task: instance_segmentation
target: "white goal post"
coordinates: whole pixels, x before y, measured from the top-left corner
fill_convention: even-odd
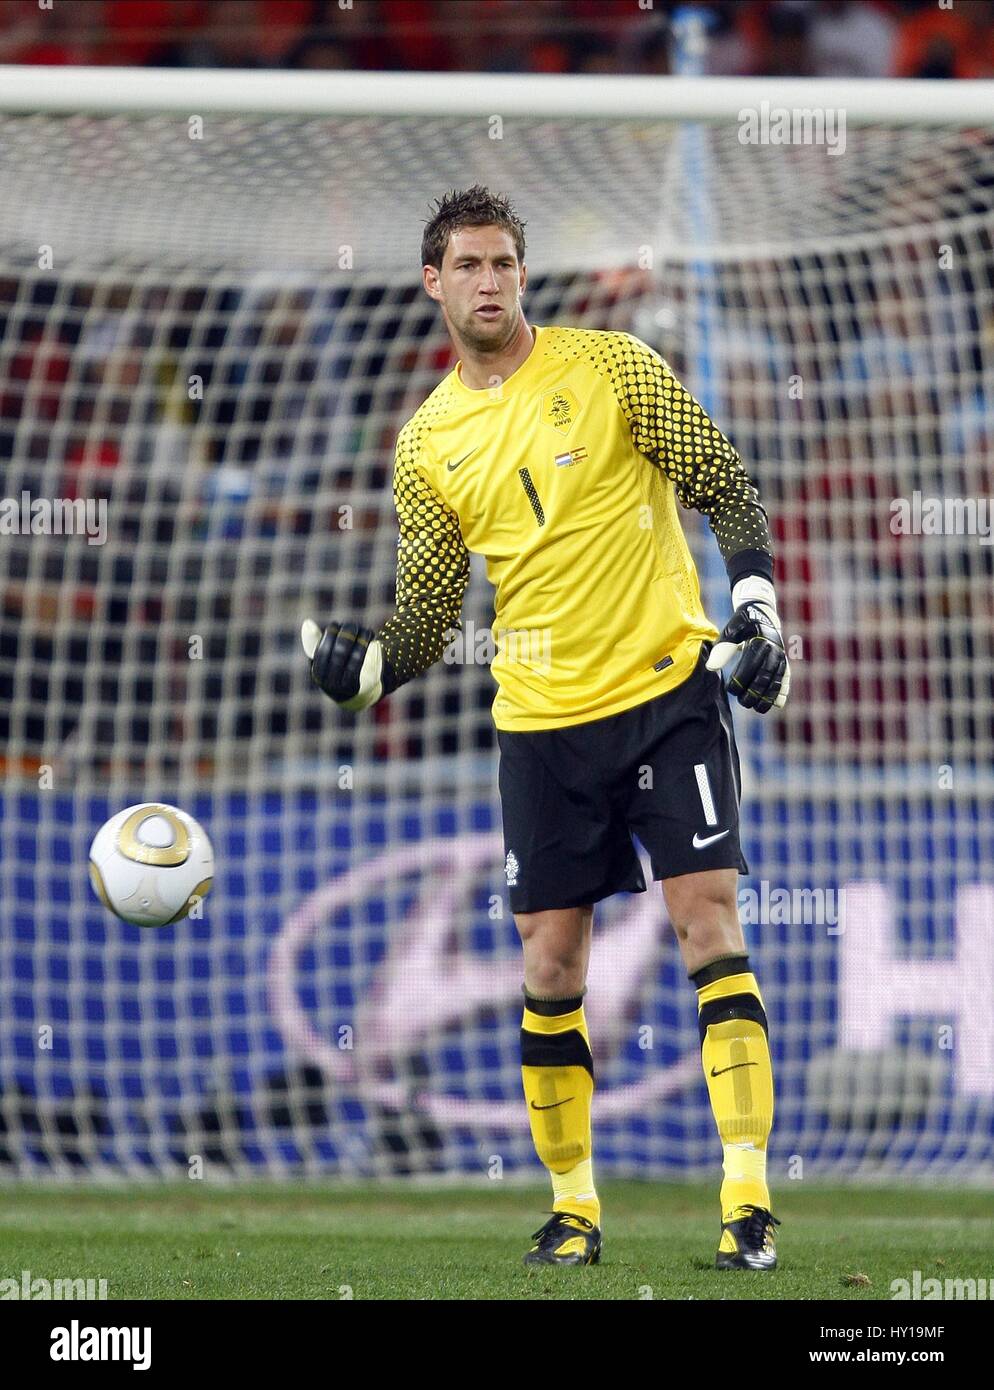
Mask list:
[[[795,677],[787,710],[762,720],[738,709],[746,857],[739,910],[769,1013],[778,1100],[770,1179],[990,1181],[994,1142],[994,83],[206,71],[0,67],[0,755],[0,1176],[177,1176],[199,1157],[215,1174],[493,1177],[540,1177],[519,1092],[520,952],[504,892],[487,640],[493,596],[475,561],[460,634],[437,666],[365,716],[342,716],[310,687],[297,636],[304,615],[384,621],[392,603],[397,534],[389,482],[397,431],[452,364],[444,327],[420,286],[420,236],[433,198],[477,182],[508,194],[527,224],[528,321],[632,331],[662,353],[730,436],[759,484],[776,539],[778,596]],[[656,889],[599,908],[587,1006],[598,1083],[593,1112],[599,1172],[674,1179],[714,1173],[720,1156],[700,1067],[695,1005]],[[179,803],[211,833],[219,866],[203,917],[151,933],[109,919],[88,886],[87,847],[105,817],[146,799]],[[682,514],[713,618],[728,614],[723,570],[702,517]]]
[[[0,65],[0,108],[11,113],[45,112],[50,114],[171,112],[185,114],[198,110],[236,114],[347,116],[367,113],[382,117],[486,117],[492,109],[509,118],[632,119],[720,122],[736,120],[743,109],[762,105],[790,109],[839,107],[854,125],[927,126],[990,126],[994,81],[733,77],[655,77],[567,74],[550,76],[496,73],[308,72],[185,69],[24,67]]]

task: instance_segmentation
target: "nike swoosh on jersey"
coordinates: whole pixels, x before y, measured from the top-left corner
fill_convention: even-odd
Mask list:
[[[715,842],[723,838],[731,832],[727,830],[701,840],[698,833],[695,833],[692,843],[695,849],[702,849]]]
[[[450,462],[447,463],[447,468],[449,471],[453,471],[463,462],[476,452],[475,448],[454,463]]]
[[[537,1111],[542,1111],[557,1108],[573,1099],[572,1097],[547,1105],[539,1105],[532,1101],[531,1104],[531,1108]]]

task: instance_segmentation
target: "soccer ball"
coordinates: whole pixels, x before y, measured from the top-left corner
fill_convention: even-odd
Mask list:
[[[207,835],[195,818],[173,806],[156,803],[144,803],[121,810],[101,827],[94,839],[89,853],[89,871],[93,888],[105,906],[126,922],[143,927],[159,927],[181,920],[211,889],[214,866],[213,848]]]

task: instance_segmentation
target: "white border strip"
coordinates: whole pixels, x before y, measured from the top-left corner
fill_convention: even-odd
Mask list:
[[[706,765],[702,763],[694,765],[699,793],[707,826],[714,826],[718,823]]]

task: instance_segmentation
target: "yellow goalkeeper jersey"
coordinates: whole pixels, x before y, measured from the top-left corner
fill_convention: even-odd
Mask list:
[[[498,388],[474,390],[463,384],[457,363],[402,429],[395,448],[394,497],[399,521],[396,612],[380,630],[392,690],[438,661],[458,626],[469,573],[469,550],[483,555],[495,590],[493,719],[501,730],[531,730],[579,724],[615,714],[673,688],[691,674],[702,640],[718,636],[702,605],[698,578],[679,519],[676,500],[707,515],[726,561],[745,551],[769,566],[772,550],[766,514],[735,450],[653,349],[629,333],[533,325],[536,340],[528,357]]]

